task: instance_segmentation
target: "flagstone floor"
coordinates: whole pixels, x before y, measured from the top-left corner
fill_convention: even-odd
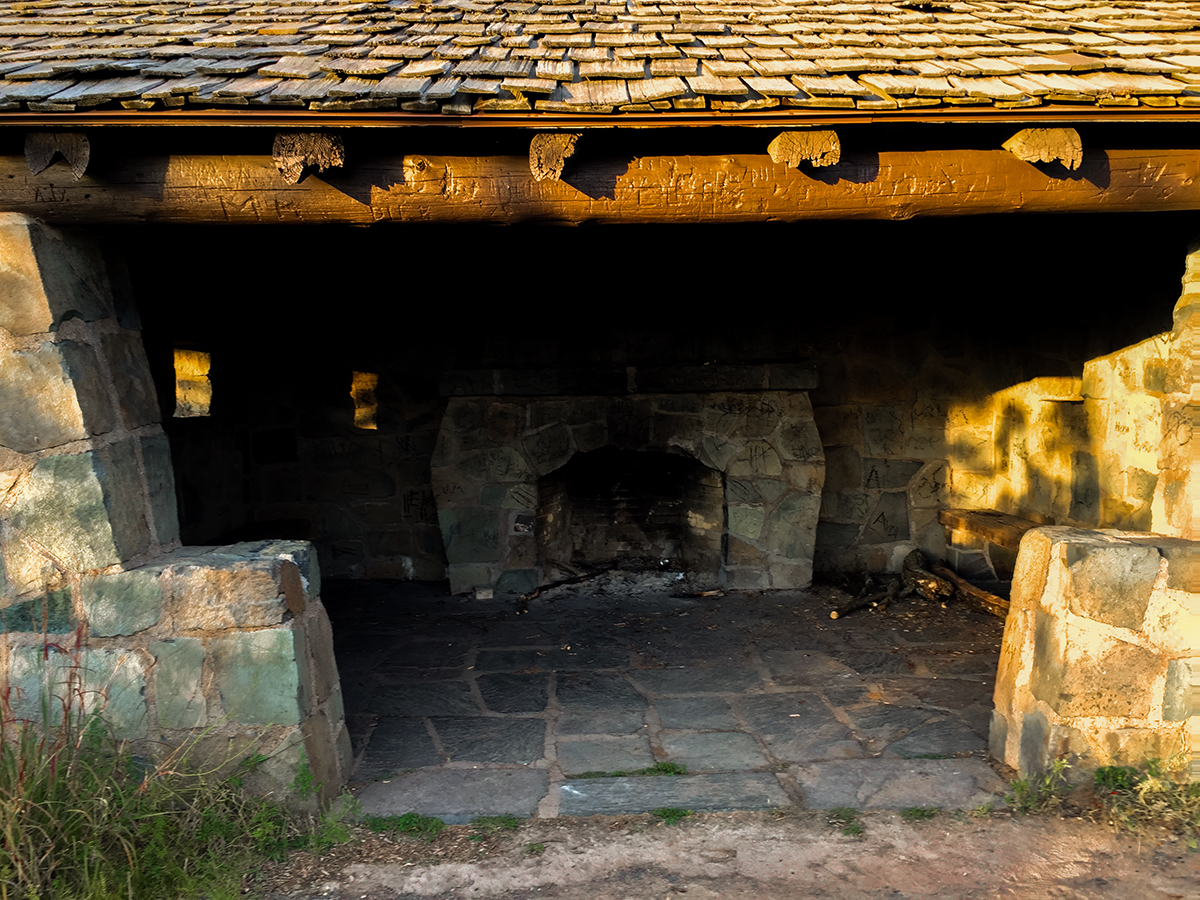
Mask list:
[[[828,611],[848,596],[829,585],[806,592],[736,593],[707,598],[673,597],[670,577],[611,573],[593,581],[545,592],[522,609],[517,598],[482,601],[449,596],[441,586],[404,583],[332,582],[325,589],[357,764],[352,782],[368,813],[418,812],[461,823],[480,815],[556,816],[643,812],[666,806],[698,810],[851,806],[860,808],[929,805],[973,808],[1003,792],[1004,785],[985,761],[991,700],[1003,622],[965,608],[912,600],[831,620]],[[687,774],[659,777],[631,774],[664,763],[686,768]]]

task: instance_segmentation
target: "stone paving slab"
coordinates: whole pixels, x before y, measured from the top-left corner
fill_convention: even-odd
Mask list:
[[[432,718],[432,723],[451,762],[480,762],[529,764],[544,757],[545,734],[545,722],[534,719],[514,719],[476,716],[468,717]]]
[[[559,676],[556,691],[559,704],[566,710],[597,710],[617,708],[633,708],[646,705],[646,701],[631,684],[620,675],[593,673],[571,674]]]
[[[648,738],[644,735],[632,735],[603,740],[567,740],[558,742],[558,763],[567,775],[576,775],[588,772],[607,772],[635,770],[651,766],[655,761]]]
[[[855,673],[851,667],[827,654],[813,651],[792,651],[777,650],[763,653],[762,657],[776,683],[782,685],[804,685],[822,683],[833,677]]]
[[[654,705],[664,729],[715,730],[735,730],[736,721],[727,703],[723,699],[712,697],[696,697],[690,698],[671,699],[665,698],[656,700]]]
[[[490,815],[510,815],[532,818],[549,787],[548,773],[544,770],[524,769],[423,769],[384,782],[379,781],[365,786],[356,794],[364,813],[377,816],[400,815],[411,812],[437,817],[450,824],[467,824],[475,817]]]
[[[849,729],[836,720],[815,727],[802,725],[784,726],[774,731],[762,733],[767,748],[776,759],[788,763],[804,763],[827,760],[866,757],[866,753],[860,744],[852,739]]]
[[[757,671],[748,667],[719,669],[685,668],[635,670],[631,674],[635,682],[649,693],[659,695],[679,695],[713,693],[740,693],[762,684]]]
[[[609,734],[618,735],[632,734],[640,731],[646,727],[644,709],[618,710],[601,710],[577,713],[563,713],[558,721],[556,731],[560,735]]]
[[[950,809],[973,809],[987,803],[996,803],[1007,789],[1007,785],[983,760],[972,758],[933,760],[906,760],[866,759],[823,762],[795,768],[794,773],[803,791],[805,803],[809,808],[851,807],[861,809],[899,809],[922,806]]]
[[[948,719],[916,729],[907,736],[889,744],[884,752],[884,756],[897,756],[901,758],[912,758],[924,755],[956,756],[961,753],[981,753],[987,749],[987,741],[967,726],[958,720]]]
[[[367,780],[390,776],[404,769],[439,765],[442,761],[422,720],[418,718],[389,717],[381,718],[371,734],[368,748],[359,764],[355,777],[359,780]]]
[[[764,768],[769,764],[751,735],[737,732],[706,732],[702,733],[667,735],[662,738],[662,745],[669,761],[685,765],[690,772],[718,770],[742,770]]]
[[[546,708],[549,695],[549,680],[547,675],[525,674],[503,674],[481,675],[477,681],[485,705],[490,711],[498,713],[527,713],[540,712]]]
[[[606,778],[571,780],[559,785],[560,815],[572,816],[634,814],[648,812],[661,808],[674,807],[706,812],[776,808],[790,805],[791,801],[775,776],[767,773],[732,773],[707,775]]]
[[[399,716],[429,716],[478,715],[481,711],[467,684],[460,681],[402,684],[380,684],[374,689],[372,700],[376,707],[376,711]]]

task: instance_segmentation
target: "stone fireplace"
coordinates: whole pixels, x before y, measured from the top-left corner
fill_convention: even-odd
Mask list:
[[[799,588],[810,584],[824,472],[824,455],[807,392],[817,384],[814,369],[803,364],[589,370],[474,370],[448,373],[441,388],[448,401],[430,466],[452,592],[492,588],[504,592],[525,592],[571,574],[626,561],[679,566],[699,580],[739,589]]]

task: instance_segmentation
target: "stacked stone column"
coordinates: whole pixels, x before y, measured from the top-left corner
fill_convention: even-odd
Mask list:
[[[1200,685],[1200,585],[1196,580],[1200,543],[1148,533],[1085,530],[1053,525],[1029,530],[1021,541],[997,679],[990,745],[991,754],[1027,775],[1046,771],[1058,758],[1066,761],[1079,779],[1102,765],[1143,765],[1151,760],[1176,762],[1180,770],[1200,779],[1200,711],[1193,706],[1193,690]]]
[[[1181,297],[1175,306],[1170,359],[1171,370],[1177,374],[1170,392],[1163,397],[1163,433],[1159,464],[1163,527],[1156,524],[1155,529],[1200,541],[1200,477],[1196,474],[1200,467],[1200,248],[1188,255]],[[1200,581],[1200,570],[1195,576]]]
[[[306,543],[264,543],[223,548],[181,548],[170,454],[124,270],[84,236],[59,232],[20,215],[0,215],[0,625],[0,666],[6,718],[53,725],[66,714],[96,713],[117,739],[143,743],[140,751],[152,755],[187,749],[209,762],[224,752],[232,765],[251,753],[266,757],[256,787],[294,798],[308,771],[328,795],[343,783],[350,761],[328,620],[319,599],[315,557]]]

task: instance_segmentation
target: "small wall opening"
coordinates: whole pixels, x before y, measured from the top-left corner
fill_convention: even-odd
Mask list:
[[[539,561],[550,581],[607,568],[645,568],[684,571],[715,582],[721,569],[724,491],[721,474],[692,458],[656,451],[633,451],[609,447],[575,455],[566,465],[538,480],[538,533]]]
[[[350,393],[354,403],[354,424],[356,428],[371,430],[378,430],[377,422],[378,402],[376,396],[376,392],[379,376],[375,373],[362,372],[354,371],[352,375],[352,383]]]
[[[209,375],[211,367],[211,358],[208,352],[177,348],[174,350],[175,394],[176,401],[174,415],[179,418],[204,417],[211,415],[212,387]]]

